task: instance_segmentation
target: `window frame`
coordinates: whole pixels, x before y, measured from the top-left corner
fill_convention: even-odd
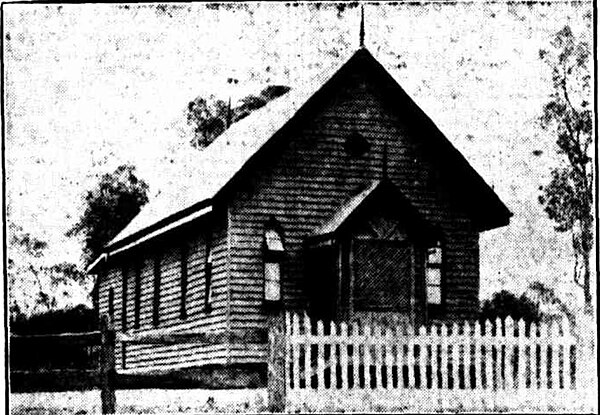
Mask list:
[[[264,301],[271,303],[277,303],[281,301],[281,263],[274,261],[264,261]],[[270,292],[271,287],[275,287],[276,292],[276,296],[273,298],[268,298]],[[268,278],[268,276],[274,275],[275,272],[277,276],[276,278]]]
[[[280,305],[283,299],[282,280],[282,263],[285,256],[285,241],[282,228],[281,227],[274,218],[271,218],[265,227],[262,235],[263,241],[263,300],[266,305]],[[267,298],[267,289],[269,282],[277,284],[278,294],[277,298]],[[270,239],[268,235],[272,232],[276,233],[281,247],[277,246],[269,246],[268,240]],[[268,278],[268,270],[271,264],[276,265],[278,279]]]
[[[433,319],[440,318],[444,311],[445,307],[445,245],[441,240],[437,240],[434,244],[428,246],[425,250],[425,260],[424,275],[425,279],[424,283],[425,291],[425,303],[427,311],[427,315],[428,319]],[[427,274],[429,269],[435,269],[439,270],[439,284],[430,284],[429,279]],[[437,287],[439,290],[439,303],[430,302],[430,296],[429,291],[430,287]],[[440,249],[440,257],[439,262],[430,262],[429,253],[430,249]]]

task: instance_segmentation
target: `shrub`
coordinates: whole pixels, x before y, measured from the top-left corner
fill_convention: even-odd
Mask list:
[[[526,323],[535,322],[539,322],[542,316],[538,304],[529,298],[524,294],[519,297],[509,291],[503,290],[493,294],[492,298],[484,301],[481,306],[480,315],[480,320],[484,321],[488,319],[492,321],[498,317],[503,319],[510,315],[514,320],[523,319]]]

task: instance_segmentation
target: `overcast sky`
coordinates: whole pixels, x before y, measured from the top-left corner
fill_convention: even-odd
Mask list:
[[[80,245],[63,235],[82,212],[82,196],[102,174],[125,162],[134,164],[154,195],[173,178],[173,167],[182,154],[193,157],[194,151],[186,142],[184,108],[197,95],[236,99],[274,83],[298,88],[333,66],[337,66],[357,48],[359,9],[325,4],[289,6],[271,3],[213,8],[200,3],[177,6],[77,4],[53,5],[4,5],[7,193],[10,221],[50,243],[49,261],[79,261]],[[366,46],[433,120],[505,202],[514,215],[510,226],[481,235],[482,296],[504,287],[518,291],[535,279],[558,284],[564,292],[574,289],[570,284],[572,251],[567,236],[556,233],[537,201],[540,186],[547,183],[551,168],[558,165],[553,136],[541,129],[537,120],[550,92],[550,71],[538,58],[540,48],[547,48],[552,35],[568,24],[578,36],[591,40],[591,3],[556,2],[549,4],[366,5]],[[234,89],[227,85],[229,76],[240,80]]]

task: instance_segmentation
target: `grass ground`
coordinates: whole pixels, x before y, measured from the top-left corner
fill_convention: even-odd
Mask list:
[[[171,390],[165,389],[143,389],[141,390],[120,390],[116,391],[117,413],[124,413],[148,414],[157,413],[206,413],[223,412],[227,413],[244,412],[262,412],[266,410],[266,389],[224,390],[184,389]],[[11,415],[67,415],[74,414],[81,415],[101,413],[100,393],[98,390],[86,391],[21,393],[13,393],[10,397]]]

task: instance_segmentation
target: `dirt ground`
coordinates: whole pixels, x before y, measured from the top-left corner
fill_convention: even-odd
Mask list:
[[[140,390],[116,390],[117,412],[122,413],[150,414],[155,413],[206,413],[223,412],[227,413],[244,412],[262,412],[266,410],[266,389],[222,390],[187,389],[181,390],[150,389]],[[75,414],[80,415],[101,413],[100,390],[87,391],[18,393],[10,394],[10,401],[11,415],[59,415]]]

